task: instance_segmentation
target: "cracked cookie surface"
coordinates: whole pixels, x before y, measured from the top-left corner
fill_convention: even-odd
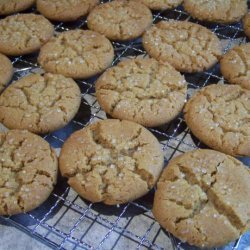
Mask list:
[[[239,156],[250,156],[250,90],[244,89],[237,85],[212,84],[204,88],[197,93],[189,100],[184,109],[184,114],[187,125],[195,136],[208,146],[219,151],[232,155]]]
[[[250,12],[244,17],[243,22],[243,26],[245,34],[249,37],[247,38],[250,38]]]
[[[67,22],[65,21],[74,21],[83,16],[89,13],[90,10],[94,8],[99,2],[99,0],[37,0],[37,10],[47,18],[51,20]]]
[[[59,75],[55,75],[48,73],[43,76],[38,74],[32,74],[27,76],[12,84],[4,91],[0,97],[0,122],[10,129],[26,129],[35,133],[47,133],[58,129],[66,125],[76,114],[79,108],[81,100],[81,93],[79,87],[72,79]]]
[[[11,79],[13,75],[13,67],[11,62],[8,57],[0,53],[0,93],[6,85]]]
[[[29,211],[37,207],[45,201],[52,191],[55,184],[56,184],[58,164],[56,155],[54,151],[44,139],[27,131],[19,130],[11,130],[6,133],[0,133],[0,215],[11,215]]]
[[[35,0],[21,0],[23,1],[17,0],[0,0],[0,15],[8,15],[14,13],[16,13],[27,9],[31,7],[35,2]]]
[[[236,46],[225,54],[220,61],[221,71],[225,79],[226,79],[230,82],[228,83],[236,84],[240,85],[242,87],[250,90],[250,43],[246,43],[248,44],[243,44],[239,46]]]
[[[88,30],[75,30],[71,31],[67,31],[60,34],[56,37],[52,39],[45,45],[41,48],[40,53],[38,59],[39,64],[48,72],[60,74],[76,79],[83,78],[87,78],[95,75],[103,71],[110,66],[113,60],[114,56],[114,52],[113,47],[110,41],[104,36],[96,32]]]
[[[96,82],[96,97],[103,110],[115,118],[129,120],[139,123],[145,126],[151,127],[158,126],[171,121],[180,113],[185,103],[187,88],[185,78],[170,65],[166,63],[160,63],[153,59],[146,58],[142,59],[123,60],[118,65],[107,70]]]
[[[182,0],[132,0],[135,1],[140,2],[144,4],[148,7],[153,10],[162,10],[171,9],[176,7],[182,3],[184,1]]]
[[[161,21],[144,33],[143,38],[143,46],[150,56],[160,61],[166,61],[179,71],[188,73],[199,72],[207,69],[214,65],[222,54],[220,42],[216,35],[206,28],[197,24],[185,21]]]
[[[153,213],[156,219],[164,228],[183,241],[195,246],[208,248],[219,247],[239,238],[239,236],[248,230],[250,226],[250,170],[239,161],[232,157],[216,151],[210,150],[196,150],[184,154],[171,160],[163,172],[157,185],[153,207]]]
[[[202,21],[207,21],[221,23],[231,23],[240,21],[242,17],[246,14],[248,8],[247,5],[247,1],[245,0],[212,0],[214,1],[206,0],[184,0],[184,4],[183,5],[185,10],[193,17],[198,19]]]
[[[41,46],[45,43],[52,37],[54,32],[54,28],[52,24],[44,17],[40,15],[32,14],[21,14],[17,15],[9,16],[0,21],[0,52],[7,55],[15,56],[22,55],[34,52],[40,49]]]
[[[121,1],[113,1],[108,3],[102,4],[94,8],[90,13],[87,19],[87,24],[89,29],[99,32],[107,37],[112,40],[118,40],[122,41],[136,38],[142,35],[142,34],[152,23],[152,16],[151,12],[148,7],[138,2],[134,2],[123,0]]]
[[[92,202],[102,202],[111,205],[124,203],[138,198],[146,194],[154,185],[158,179],[163,166],[163,154],[159,142],[150,132],[140,125],[129,121],[122,121],[110,119],[94,123],[83,129],[76,132],[69,137],[62,148],[59,160],[59,165],[62,175],[68,178],[69,185],[84,198]]]

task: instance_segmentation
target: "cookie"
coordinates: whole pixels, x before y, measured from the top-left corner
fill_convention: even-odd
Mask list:
[[[4,55],[0,53],[0,91],[2,91],[6,85],[11,79],[13,75],[13,67],[11,61]]]
[[[221,70],[222,73],[225,79],[229,81],[229,83],[236,84],[240,85],[242,87],[250,90],[250,43],[246,43],[248,44],[244,44],[235,47],[226,53],[222,58],[220,62]]]
[[[0,0],[0,15],[7,15],[15,13],[26,10],[27,9],[31,7],[35,2],[35,0]]]
[[[0,52],[7,55],[15,56],[27,54],[34,52],[40,49],[40,47],[50,39],[53,35],[54,30],[53,26],[47,19],[40,15],[30,14],[22,14],[18,15],[9,16],[4,19],[0,20]]]
[[[144,4],[149,8],[153,10],[159,10],[164,11],[162,10],[172,9],[176,7],[182,3],[184,1],[182,0],[134,0],[132,1],[140,2]]]
[[[62,148],[59,160],[59,164],[60,170],[63,176],[68,178],[69,185],[82,197],[92,202],[102,202],[109,205],[121,204],[138,198],[146,194],[155,184],[159,176],[163,166],[163,154],[159,142],[150,132],[140,125],[129,121],[122,121],[110,119],[108,120],[100,121],[90,125],[74,133],[67,139]]]
[[[0,132],[0,211],[0,215],[11,215],[29,211],[37,207],[47,199],[52,191],[57,179],[57,174],[58,164],[56,155],[54,151],[44,139],[27,131],[17,130],[11,130],[5,133]]]
[[[153,214],[162,227],[183,241],[201,248],[212,249],[212,248],[222,246],[236,239],[250,228],[250,215],[249,211],[250,205],[250,172],[248,168],[239,161],[228,155],[211,150],[197,150],[186,153],[171,160],[163,172],[157,185],[153,207]]]
[[[61,74],[65,76],[70,77],[77,79],[82,78],[87,78],[95,75],[103,71],[110,66],[113,60],[114,56],[114,50],[112,45],[110,41],[104,36],[96,32],[87,30],[82,30],[78,29],[61,33],[56,37],[52,39],[46,44],[41,48],[39,56],[38,61],[43,68],[48,72]]]
[[[203,0],[184,0],[184,4],[183,4],[185,11],[187,11],[192,17],[202,21],[205,21],[221,23],[232,23],[240,21],[242,18],[246,13],[248,8],[247,5],[247,1],[245,0],[215,0],[211,1]]]
[[[70,0],[72,1],[64,0],[37,0],[37,10],[43,15],[47,18],[51,20],[58,21],[66,22],[70,21],[74,21],[83,16],[89,13],[90,10],[99,3],[99,0]]]
[[[184,112],[186,122],[194,135],[204,143],[214,149],[235,156],[250,156],[250,90],[244,89],[237,85],[232,85],[214,84],[204,88],[194,95],[188,102],[185,107]]]
[[[243,26],[245,34],[249,37],[247,38],[250,38],[250,12],[244,17],[243,22]]]
[[[92,10],[89,15],[87,19],[87,24],[89,29],[93,30],[105,35],[108,38],[112,40],[117,40],[124,41],[134,39],[142,35],[142,34],[152,23],[152,15],[150,10],[144,5],[138,2],[134,2],[123,0],[121,1],[114,1],[99,5]]]
[[[158,126],[171,121],[180,113],[184,105],[186,99],[187,85],[184,77],[170,65],[157,62],[155,59],[146,58],[126,60],[121,62],[116,66],[109,69],[96,81],[96,96],[99,103],[106,113],[115,118],[134,121],[144,126],[151,127]]]
[[[174,21],[161,21],[149,29],[143,36],[143,46],[149,55],[158,60],[168,62],[179,71],[190,73],[199,72],[209,68],[216,64],[222,53],[221,45],[219,40],[216,35],[206,28],[197,24],[185,21]]]
[[[26,129],[35,133],[48,133],[63,127],[75,116],[79,108],[81,100],[81,95],[79,87],[72,79],[59,75],[54,75],[49,73],[44,75],[34,74],[28,75],[10,86],[4,91],[0,97],[0,120],[8,129]]]

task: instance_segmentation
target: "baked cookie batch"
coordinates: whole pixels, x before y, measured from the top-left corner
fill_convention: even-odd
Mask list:
[[[197,20],[228,24],[242,20],[245,34],[250,37],[250,17],[247,13],[247,0],[166,0],[116,0],[102,4],[97,0],[52,0],[23,1],[9,0],[0,0],[0,15],[11,15],[0,20],[0,116],[0,122],[11,130],[0,133],[0,215],[11,215],[28,211],[37,207],[47,199],[56,183],[58,166],[62,175],[67,178],[70,186],[82,197],[92,202],[102,202],[109,205],[121,204],[140,198],[157,184],[153,207],[153,214],[162,227],[183,241],[201,248],[218,247],[236,239],[250,228],[250,170],[233,156],[250,156],[250,48],[248,43],[236,46],[223,55],[220,39],[204,26],[190,22],[169,20],[153,24],[152,10],[162,11],[176,7],[183,2],[184,10]],[[74,133],[64,142],[58,162],[55,152],[46,141],[36,134],[50,133],[63,127],[71,121],[78,111],[81,101],[81,92],[74,79],[86,79],[100,74],[95,83],[96,97],[102,109],[113,118],[93,123]],[[164,157],[160,143],[146,127],[155,127],[171,122],[183,111],[187,126],[197,138],[213,150],[199,149],[185,153],[171,160],[163,171]],[[223,77],[231,84],[213,84],[203,88],[187,101],[187,83],[182,73],[196,73],[209,69],[219,61]],[[31,74],[6,87],[13,75],[12,62],[5,56],[20,56],[39,51],[38,62],[45,74]],[[142,44],[148,55],[124,60],[113,66],[115,55],[112,41],[125,41],[142,37]],[[53,24],[48,20],[66,22],[75,21],[86,14],[88,30],[76,29],[55,34]],[[29,8],[36,3],[39,14],[13,14]]]

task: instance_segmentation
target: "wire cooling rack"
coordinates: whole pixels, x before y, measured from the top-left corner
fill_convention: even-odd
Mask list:
[[[67,184],[66,180],[60,177],[58,183],[48,200],[38,208],[28,213],[7,217],[0,217],[0,222],[6,222],[35,237],[52,248],[65,249],[196,249],[179,241],[160,227],[153,217],[151,211],[153,200],[154,190],[142,198],[124,205],[116,206],[106,206],[102,204],[92,204],[79,197]],[[82,93],[82,100],[80,109],[73,121],[63,129],[43,136],[53,147],[59,149],[71,133],[86,126],[94,121],[107,118],[105,113],[101,109],[96,100],[94,86],[96,77],[83,81],[77,81]],[[169,124],[155,129],[150,129],[160,142],[165,156],[166,163],[173,157],[199,147],[205,147],[192,135],[187,127],[182,115],[181,115]],[[210,29],[220,38],[226,51],[235,44],[244,43],[248,41],[243,31],[241,22],[231,25],[221,25],[198,22]],[[189,89],[189,96],[198,89],[212,83],[223,81],[218,64],[211,69],[201,73],[185,75]],[[114,65],[124,58],[137,56],[146,54],[141,44],[141,38],[127,43],[113,42],[115,53]],[[41,71],[37,62],[37,54],[11,58],[15,68],[14,81],[31,72]],[[173,10],[153,13],[154,22],[170,19],[196,21],[185,12],[181,6]],[[250,242],[250,233],[246,233],[238,240],[221,249],[228,249],[249,250]],[[78,28],[86,29],[86,18],[73,23],[54,23],[57,32]],[[244,162],[249,165],[249,158],[243,158]],[[36,9],[32,9],[27,12],[36,12]]]

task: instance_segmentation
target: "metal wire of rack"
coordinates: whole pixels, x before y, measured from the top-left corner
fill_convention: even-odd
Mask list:
[[[40,207],[28,213],[7,217],[0,217],[0,223],[4,221],[35,237],[49,246],[60,249],[173,249],[196,249],[179,241],[159,226],[151,212],[154,190],[140,199],[121,206],[106,206],[102,204],[93,204],[84,200],[68,186],[65,179],[59,177],[58,183],[48,200]],[[82,100],[80,110],[72,122],[61,130],[45,135],[44,138],[55,148],[60,148],[71,133],[86,126],[94,121],[107,118],[105,113],[101,109],[96,100],[95,95],[94,84],[96,77],[83,81],[77,81],[82,93]],[[186,125],[182,114],[170,123],[162,127],[150,129],[153,134],[159,139],[163,149],[166,163],[173,157],[199,147],[205,147],[190,132]],[[234,44],[244,43],[248,41],[243,31],[241,23],[229,25],[223,25],[197,22],[184,11],[181,6],[173,10],[153,13],[154,23],[163,20],[173,19],[190,21],[203,24],[214,32],[222,40],[225,52]],[[201,73],[185,75],[189,89],[189,96],[195,91],[209,84],[223,80],[218,64],[211,69]],[[126,43],[113,42],[115,53],[114,65],[124,58],[147,54],[142,47],[140,38]],[[14,81],[31,72],[36,72],[40,70],[36,60],[37,54],[12,58],[12,62],[15,68]],[[54,23],[57,32],[78,28],[86,29],[86,18],[73,23]],[[246,249],[250,244],[250,233],[246,233],[238,240],[221,249]],[[36,12],[36,9],[32,9],[27,12]]]

